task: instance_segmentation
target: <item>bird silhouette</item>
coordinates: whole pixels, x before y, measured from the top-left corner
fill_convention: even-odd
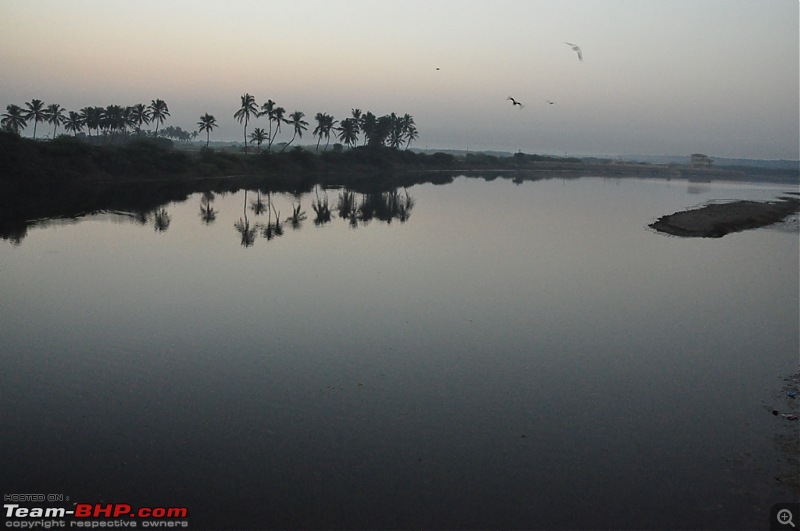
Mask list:
[[[524,105],[520,102],[516,101],[513,97],[510,96],[506,99],[509,100],[512,102],[512,106],[519,106],[521,109],[523,106]]]
[[[572,50],[576,52],[578,57],[580,61],[583,61],[583,58],[581,48],[577,45],[565,41],[564,43],[571,47]]]

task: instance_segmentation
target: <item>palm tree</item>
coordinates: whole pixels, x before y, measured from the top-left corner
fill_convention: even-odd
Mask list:
[[[160,99],[152,100],[149,108],[151,121],[155,122],[156,126],[154,134],[157,136],[159,124],[163,124],[165,120],[170,114],[166,102]]]
[[[403,138],[403,123],[401,119],[397,117],[396,113],[391,113],[390,118],[391,126],[389,134],[389,145],[392,147],[397,149],[401,145]]]
[[[65,119],[64,112],[66,111],[60,105],[55,103],[48,106],[45,111],[45,117],[46,121],[54,125],[54,129],[53,138],[57,137],[56,136],[57,128],[60,123],[64,123]]]
[[[200,117],[200,120],[197,124],[200,131],[207,131],[207,142],[206,147],[210,146],[209,145],[210,139],[210,133],[215,127],[219,127],[214,116],[207,113]]]
[[[377,117],[373,113],[368,111],[366,114],[360,116],[359,121],[359,125],[360,129],[364,134],[364,145],[371,141],[371,140],[374,135],[377,125]]]
[[[357,143],[358,129],[357,121],[353,118],[346,118],[340,122],[340,126],[338,129],[340,132],[338,139],[350,147],[354,146]]]
[[[123,108],[118,105],[110,105],[106,107],[101,120],[101,127],[108,130],[111,133],[110,142],[113,143],[115,133],[118,129],[124,131],[125,127],[125,113]]]
[[[318,123],[318,124],[313,133],[315,136],[319,136],[316,151],[318,152],[320,142],[323,136],[326,138],[326,151],[329,143],[331,130],[337,122],[332,116],[325,113],[318,113],[315,117]]]
[[[64,121],[64,126],[65,130],[73,132],[75,137],[82,129],[84,125],[84,121],[80,114],[74,111],[70,111],[68,115]]]
[[[273,119],[276,123],[275,133],[274,135],[270,134],[268,146],[267,150],[269,151],[272,144],[273,144],[274,140],[280,132],[281,123],[288,123],[288,120],[284,118],[285,110],[283,107],[277,107],[273,109]],[[270,132],[271,130],[271,123],[270,125]]]
[[[417,139],[419,135],[415,125],[414,120],[412,116],[408,114],[404,114],[404,115],[400,120],[402,124],[403,133],[406,143],[406,151],[409,147],[411,142]]]
[[[257,113],[257,116],[267,116],[269,127],[269,138],[272,138],[272,122],[274,121],[275,103],[277,103],[270,99],[261,106],[261,111]],[[269,145],[268,148],[269,151]]]
[[[99,130],[102,120],[104,110],[100,107],[86,107],[80,110],[81,117],[91,137],[91,131],[93,128],[96,132]]]
[[[241,96],[241,108],[234,114],[234,118],[236,118],[239,123],[244,123],[244,144],[245,154],[247,151],[247,125],[251,116],[257,117],[259,115],[257,106],[254,97],[248,93]]]
[[[26,121],[27,120],[33,119],[34,125],[33,139],[36,139],[36,127],[39,122],[45,121],[46,115],[43,102],[37,99],[33,99],[25,104],[28,108],[25,112]]]
[[[141,128],[143,124],[149,124],[151,120],[151,109],[141,103],[131,106],[129,116],[133,125],[135,125],[137,130],[137,137],[141,132]]]
[[[255,128],[253,132],[251,133],[250,138],[252,142],[256,142],[258,151],[260,152],[260,147],[262,143],[270,138],[267,132],[261,128]]]
[[[294,129],[294,133],[290,141],[285,145],[281,151],[284,151],[288,145],[292,143],[296,136],[302,137],[302,133],[307,129],[308,122],[304,121],[304,113],[296,110],[290,115],[290,119],[286,122],[291,125],[292,125]]]
[[[3,114],[0,120],[2,126],[18,134],[20,133],[20,129],[24,129],[27,124],[27,118],[23,109],[16,105],[11,104],[7,106],[7,112]]]

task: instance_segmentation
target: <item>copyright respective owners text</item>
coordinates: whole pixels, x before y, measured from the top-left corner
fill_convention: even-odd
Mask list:
[[[111,528],[190,528],[189,509],[184,506],[161,505],[157,506],[139,506],[122,500],[114,503],[98,503],[85,500],[77,500],[66,494],[60,493],[3,493],[3,505],[4,527],[8,529]]]

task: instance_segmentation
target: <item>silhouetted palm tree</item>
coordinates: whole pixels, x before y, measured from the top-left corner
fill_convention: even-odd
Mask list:
[[[98,133],[102,120],[103,110],[101,107],[86,107],[80,110],[82,120],[86,126],[90,136],[92,128]]]
[[[318,152],[320,143],[323,136],[326,138],[326,151],[330,140],[330,134],[332,130],[337,122],[332,116],[325,113],[318,113],[315,117],[318,123],[318,124],[313,133],[315,136],[319,136],[316,151]]]
[[[367,145],[367,143],[371,143],[372,138],[374,135],[377,125],[377,117],[373,113],[368,111],[366,114],[362,115],[359,120],[359,126],[360,130],[364,133],[364,145]]]
[[[250,136],[251,141],[257,143],[257,148],[260,153],[260,148],[262,143],[270,138],[266,131],[261,128],[255,128]]]
[[[27,124],[27,119],[24,110],[18,106],[13,104],[11,104],[6,107],[7,112],[2,114],[0,121],[2,126],[18,134],[20,133],[20,130],[25,128]]]
[[[60,105],[55,103],[48,106],[45,111],[45,118],[49,123],[54,125],[54,130],[53,137],[55,139],[58,125],[64,123],[65,119],[64,112],[66,111]]]
[[[163,124],[166,119],[170,114],[168,107],[165,101],[159,99],[152,100],[149,108],[151,121],[155,123],[156,125],[154,133],[157,137],[159,124]]]
[[[268,151],[280,132],[282,123],[290,123],[284,116],[286,112],[283,107],[276,107],[274,110],[274,120],[276,123],[275,134],[270,136],[268,147]]]
[[[76,137],[78,132],[82,131],[84,125],[84,121],[80,114],[74,111],[70,111],[67,118],[65,118],[64,122],[64,126],[65,130],[73,132]]]
[[[406,149],[408,149],[411,142],[417,139],[419,135],[415,125],[414,120],[412,116],[408,114],[404,114],[404,116],[400,120],[402,124],[403,134],[404,138],[406,142]]]
[[[295,110],[290,116],[290,119],[286,122],[291,125],[292,125],[294,129],[294,133],[290,141],[285,145],[281,151],[284,151],[288,145],[292,143],[297,136],[302,137],[302,133],[307,129],[308,123],[303,120],[304,116],[305,116],[303,112]]]
[[[46,117],[43,101],[36,99],[32,99],[31,101],[26,103],[27,109],[25,112],[25,116],[26,120],[34,120],[33,140],[36,138],[36,127],[38,123],[44,121]]]
[[[342,142],[350,147],[354,146],[357,142],[358,134],[358,126],[356,120],[353,118],[346,118],[340,122],[338,139]]]
[[[101,128],[107,129],[110,134],[110,142],[113,143],[115,133],[118,131],[123,131],[126,125],[124,109],[118,105],[108,105],[106,108],[101,119]]]
[[[151,120],[152,112],[150,108],[141,103],[140,103],[130,107],[129,119],[130,118],[132,124],[136,126],[137,136],[141,133],[141,128],[143,124],[149,124]]]
[[[259,115],[256,103],[254,97],[248,93],[241,96],[241,108],[235,112],[234,117],[240,123],[244,123],[244,144],[245,154],[247,151],[247,125],[251,116],[257,117]]]
[[[210,146],[209,145],[210,139],[210,132],[216,127],[218,127],[216,120],[214,116],[207,113],[200,117],[200,120],[197,124],[200,131],[205,131],[207,134],[207,143],[206,147]]]
[[[274,119],[275,108],[276,102],[270,99],[261,106],[261,111],[257,113],[257,116],[266,116],[268,121],[269,127],[269,138],[272,138],[272,123]],[[269,145],[268,148],[269,151]]]

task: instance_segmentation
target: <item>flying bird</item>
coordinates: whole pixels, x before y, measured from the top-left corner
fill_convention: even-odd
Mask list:
[[[520,102],[516,101],[513,97],[510,96],[506,99],[509,100],[512,102],[512,106],[519,106],[521,109],[523,106],[524,105]]]
[[[572,50],[576,52],[578,57],[580,61],[583,61],[582,53],[581,48],[577,45],[565,41],[564,43],[571,47]]]
[[[556,103],[555,101],[547,100],[546,99],[546,103],[549,103],[547,104],[552,105]]]

